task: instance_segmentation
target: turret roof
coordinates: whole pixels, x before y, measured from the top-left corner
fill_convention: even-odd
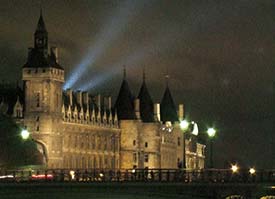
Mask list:
[[[154,107],[153,102],[146,85],[145,79],[144,77],[143,81],[138,97],[140,101],[140,112],[141,118],[143,122],[154,122]]]
[[[163,96],[160,107],[161,108],[160,113],[161,111],[161,121],[166,122],[166,121],[170,121],[173,122],[178,121],[178,118],[177,113],[173,99],[169,88],[167,84],[167,86]]]
[[[134,98],[132,94],[128,85],[128,83],[126,80],[125,74],[124,73],[124,78],[121,85],[120,90],[115,104],[115,108],[117,111],[119,121],[124,119],[127,120],[133,119],[137,118],[135,116],[133,100]]]
[[[42,14],[42,10],[40,10],[40,16],[37,24],[36,31],[37,32],[47,32],[45,23],[44,22]]]

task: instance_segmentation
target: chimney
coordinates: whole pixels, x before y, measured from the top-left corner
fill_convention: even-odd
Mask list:
[[[77,93],[77,102],[82,108],[82,91],[78,90]]]
[[[134,101],[134,105],[135,113],[137,119],[140,119],[140,101],[137,97]]]
[[[184,105],[183,104],[179,104],[178,115],[179,120],[182,121],[184,118]]]
[[[57,64],[58,62],[58,48],[56,47],[51,47],[51,52],[55,55],[56,61]]]
[[[160,104],[159,103],[155,103],[154,106],[154,117],[155,121],[160,121]]]
[[[111,96],[109,96],[108,99],[108,108],[111,112],[112,105],[111,100]]]
[[[97,104],[99,111],[101,108],[101,96],[99,93],[96,97],[96,106]]]
[[[67,88],[66,93],[69,98],[69,102],[71,107],[73,103],[72,104],[73,98],[72,94],[73,96],[72,91],[72,89],[68,89]]]
[[[83,92],[83,103],[86,105],[88,105],[89,101],[89,97],[88,92]]]
[[[111,97],[109,96],[105,97],[104,98],[104,108],[108,110],[111,110]]]

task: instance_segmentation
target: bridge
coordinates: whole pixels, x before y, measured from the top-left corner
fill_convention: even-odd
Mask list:
[[[0,170],[0,193],[2,199],[3,193],[17,193],[22,197],[21,191],[29,190],[31,194],[34,192],[30,190],[40,190],[40,193],[46,192],[51,193],[61,194],[70,192],[74,190],[76,195],[71,194],[66,198],[80,198],[92,196],[99,198],[122,198],[126,194],[129,199],[131,194],[142,198],[201,198],[222,199],[245,198],[250,199],[257,198],[261,198],[265,199],[270,198],[275,199],[275,170],[259,170],[254,173],[244,170],[240,170],[236,173],[229,169],[186,170],[178,169],[143,169],[121,170],[111,170],[89,169],[84,170],[74,169],[56,169],[52,170]],[[111,197],[107,197],[103,194],[110,194]],[[84,195],[83,197],[78,197],[77,194]],[[58,195],[51,197],[58,198]]]

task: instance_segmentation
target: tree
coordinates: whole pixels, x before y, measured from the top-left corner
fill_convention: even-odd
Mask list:
[[[0,167],[11,168],[15,168],[21,166],[28,165],[41,164],[41,153],[37,150],[36,143],[30,139],[26,140],[23,140],[20,134],[22,129],[16,124],[12,118],[6,115],[0,113]]]

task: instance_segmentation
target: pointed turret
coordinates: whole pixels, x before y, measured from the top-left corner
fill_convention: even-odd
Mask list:
[[[42,9],[40,12],[40,16],[37,25],[36,30],[34,34],[34,43],[35,49],[36,49],[44,53],[45,57],[47,56],[48,46],[48,33],[46,29],[46,28],[42,14]]]
[[[40,16],[37,24],[35,33],[34,34],[34,48],[29,48],[28,57],[27,63],[22,67],[27,68],[41,68],[52,67],[63,70],[62,66],[59,65],[57,59],[58,57],[56,48],[52,48],[50,53],[48,53],[48,32],[47,32],[45,23],[43,18],[42,11],[40,11]]]
[[[120,89],[115,105],[116,111],[117,109],[118,119],[121,120],[128,120],[135,119],[134,105],[133,100],[134,99],[128,85],[128,83],[126,79],[126,71],[124,67],[124,76]]]
[[[167,85],[162,99],[160,107],[161,119],[162,122],[171,121],[169,122],[174,122],[178,121],[177,111],[176,110],[175,106],[170,90],[168,86],[168,79],[167,81]],[[168,78],[168,76],[165,77]]]
[[[40,15],[37,26],[36,30],[36,34],[38,32],[46,32],[47,33],[46,27],[44,22],[42,13],[42,9],[40,9]]]
[[[146,85],[145,78],[145,73],[143,70],[143,82],[141,87],[139,93],[138,97],[140,101],[140,112],[141,118],[143,122],[154,122],[154,107],[153,102]]]

